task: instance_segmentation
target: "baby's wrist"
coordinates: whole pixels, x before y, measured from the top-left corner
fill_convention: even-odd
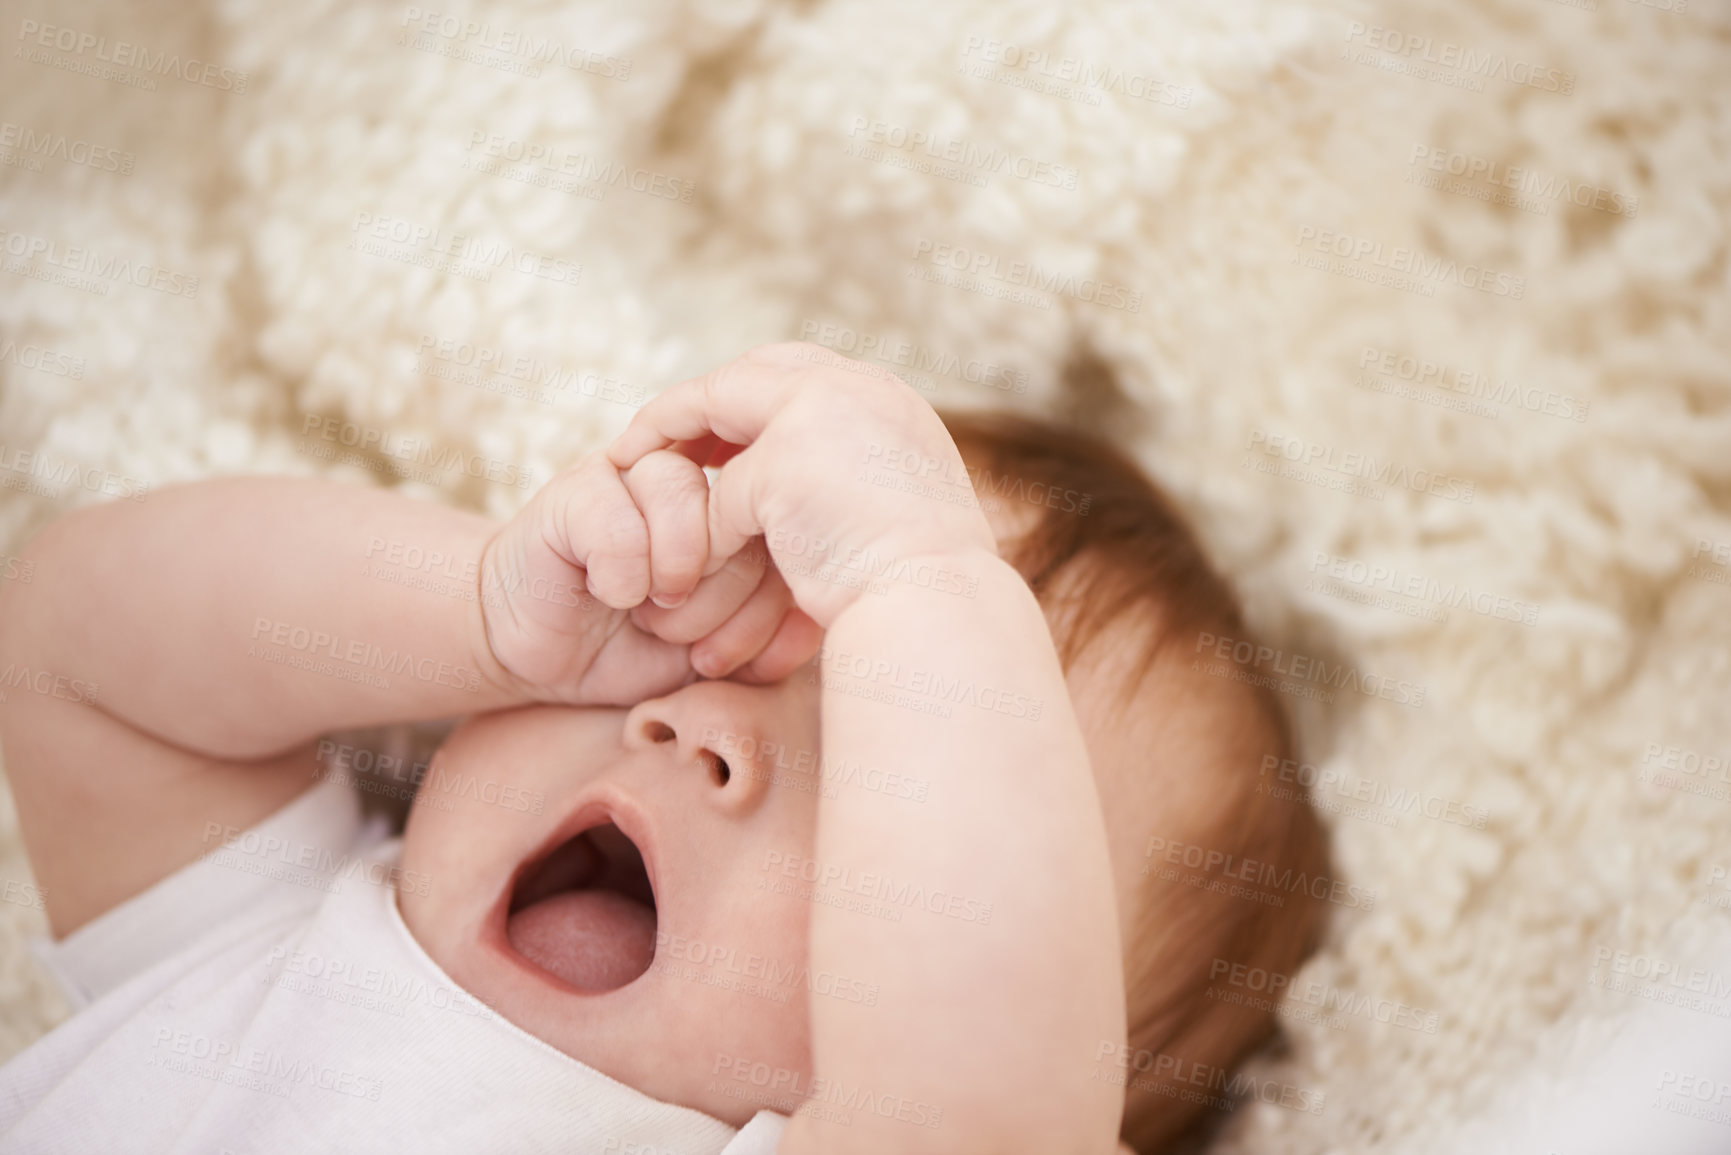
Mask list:
[[[501,526],[484,544],[477,570],[477,588],[473,603],[475,610],[470,616],[471,647],[476,665],[493,691],[516,703],[526,704],[543,700],[535,685],[512,670],[499,652],[498,643],[501,630],[510,624],[503,620],[512,614],[508,599],[512,587],[499,573],[497,554],[508,527]]]
[[[893,616],[911,601],[929,601],[936,606],[947,606],[962,613],[991,600],[994,590],[1003,587],[1033,597],[1019,573],[993,550],[980,545],[954,549],[899,556],[883,564],[865,593],[848,605],[829,627],[833,630],[852,620],[887,614]]]

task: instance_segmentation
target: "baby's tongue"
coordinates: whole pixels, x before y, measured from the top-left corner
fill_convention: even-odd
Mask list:
[[[527,959],[575,987],[599,992],[624,986],[647,971],[653,959],[656,918],[655,910],[611,890],[579,890],[559,892],[532,904],[509,916],[506,935],[514,948]]]

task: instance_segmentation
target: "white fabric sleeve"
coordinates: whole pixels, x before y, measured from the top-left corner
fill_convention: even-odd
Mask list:
[[[760,1110],[735,1136],[719,1155],[775,1155],[776,1149],[789,1120],[786,1116],[767,1110]]]
[[[387,836],[381,821],[364,826],[357,794],[345,782],[329,780],[314,786],[224,847],[211,847],[206,854],[59,940],[37,939],[30,943],[33,954],[64,990],[75,1011],[83,1008],[131,978],[238,917],[316,908],[325,896],[325,873],[301,864]]]

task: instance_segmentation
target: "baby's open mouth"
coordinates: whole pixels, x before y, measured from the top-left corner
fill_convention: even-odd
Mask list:
[[[527,868],[513,893],[507,916],[505,937],[521,957],[570,985],[588,991],[609,991],[628,984],[649,969],[654,956],[657,915],[653,891],[639,848],[611,822],[585,830],[558,846],[544,860]]]

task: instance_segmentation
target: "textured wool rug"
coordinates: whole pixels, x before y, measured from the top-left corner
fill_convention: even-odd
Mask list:
[[[766,340],[803,338],[891,366],[940,403],[1059,414],[1123,436],[1190,511],[1271,646],[1236,669],[1278,680],[1300,725],[1304,763],[1288,776],[1313,788],[1333,830],[1340,873],[1377,900],[1336,910],[1325,949],[1298,978],[1261,1076],[1310,1092],[1318,1113],[1247,1102],[1213,1142],[1219,1152],[1401,1152],[1462,1127],[1571,1038],[1642,1003],[1608,979],[1618,958],[1658,960],[1726,911],[1731,844],[1731,278],[1726,231],[1731,192],[1731,16],[1701,0],[1130,3],[508,2],[474,5],[242,0],[92,4],[7,3],[0,134],[0,548],[7,554],[59,509],[226,471],[327,473],[507,515],[539,481],[619,429],[647,394]],[[0,1059],[66,1014],[23,945],[43,925],[9,809],[0,815]]]

